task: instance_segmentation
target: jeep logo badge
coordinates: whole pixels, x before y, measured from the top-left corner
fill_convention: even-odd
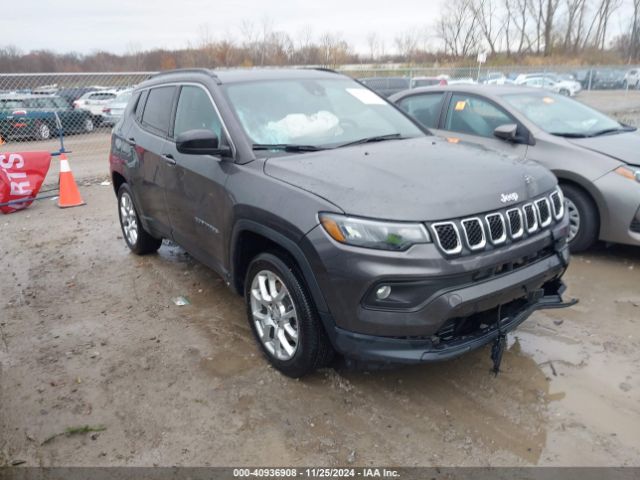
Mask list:
[[[500,201],[504,204],[510,202],[514,202],[518,200],[520,196],[515,192],[511,192],[513,193],[504,194],[506,193],[501,194]]]

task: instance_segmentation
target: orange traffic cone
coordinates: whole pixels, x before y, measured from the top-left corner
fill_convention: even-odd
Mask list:
[[[60,154],[60,160],[59,195],[58,206],[62,208],[84,205],[85,203],[82,199],[73,175],[70,168],[69,162],[65,154]]]

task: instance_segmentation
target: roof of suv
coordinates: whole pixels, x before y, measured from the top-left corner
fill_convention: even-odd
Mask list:
[[[297,78],[301,79],[335,78],[339,73],[328,69],[294,68],[254,68],[240,69],[216,70],[201,68],[203,69],[179,69],[161,72],[152,76],[151,79],[157,79],[165,77],[199,74],[205,74],[210,76],[216,78],[219,83],[231,83],[260,80],[276,80]]]

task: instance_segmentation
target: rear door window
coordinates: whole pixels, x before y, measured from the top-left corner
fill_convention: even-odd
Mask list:
[[[437,128],[441,110],[442,101],[444,96],[444,92],[435,92],[408,96],[399,101],[397,105],[413,117],[420,123],[426,127],[431,128]]]
[[[168,134],[171,121],[171,116],[174,96],[176,87],[171,86],[165,87],[158,87],[150,89],[144,109],[141,124],[158,134],[164,135]]]

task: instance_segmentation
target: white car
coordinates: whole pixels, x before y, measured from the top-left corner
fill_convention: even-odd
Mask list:
[[[449,79],[448,82],[449,85],[464,84],[468,85],[478,83],[473,78],[469,77],[459,77],[461,78],[457,78]]]
[[[484,83],[488,85],[515,85],[515,82],[505,76],[500,77],[492,78],[491,78],[485,81]]]
[[[563,80],[557,81],[547,77],[531,77],[533,78],[528,78],[521,84],[529,87],[542,88],[567,96],[575,96],[581,89],[580,83],[569,80]]]
[[[73,103],[74,108],[81,109],[89,111],[93,118],[99,125],[103,118],[103,107],[118,96],[119,91],[115,90],[100,90],[86,93]]]
[[[640,68],[635,68],[626,72],[624,79],[625,86],[628,88],[640,89]]]

